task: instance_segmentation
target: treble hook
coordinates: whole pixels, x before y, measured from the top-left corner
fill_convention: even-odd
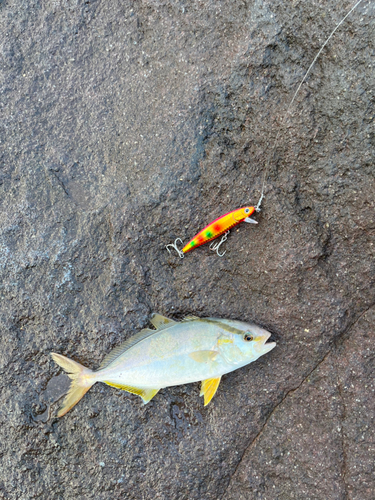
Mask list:
[[[219,257],[223,257],[226,252],[226,250],[221,254],[219,253],[219,249],[222,243],[224,243],[227,239],[228,235],[230,232],[229,230],[225,232],[221,239],[219,243],[217,242],[212,242],[209,247],[212,251],[216,251],[216,252]]]
[[[172,247],[178,254],[181,259],[184,258],[184,253],[180,250],[179,250],[177,246],[177,242],[178,240],[183,244],[182,240],[180,238],[176,238],[175,242],[173,244],[169,244],[165,246],[165,247],[170,254],[171,254],[171,252],[168,247]]]

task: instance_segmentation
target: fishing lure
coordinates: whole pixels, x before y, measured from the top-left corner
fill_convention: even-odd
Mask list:
[[[93,371],[60,354],[52,353],[53,360],[66,371],[72,380],[69,391],[57,416],[61,417],[71,409],[97,381],[139,395],[146,405],[162,388],[195,382],[202,381],[200,395],[204,397],[204,405],[208,404],[216,392],[223,375],[251,363],[270,351],[277,345],[273,342],[267,342],[272,334],[256,325],[228,319],[188,317],[179,322],[154,313],[150,320],[156,330],[144,329],[117,347],[105,357],[99,369]]]
[[[177,251],[178,255],[183,258],[184,254],[222,235],[223,235],[221,242],[210,245],[210,249],[216,252],[218,256],[223,257],[226,251],[220,254],[219,249],[222,243],[227,240],[227,237],[231,228],[242,222],[257,224],[255,220],[250,217],[255,212],[255,207],[251,206],[246,206],[232,211],[214,220],[199,232],[180,250],[177,246],[178,241],[182,242],[181,238],[177,238],[173,244],[166,245],[166,248],[170,254],[169,246],[170,247]]]
[[[211,244],[210,249],[216,252],[218,256],[222,257],[225,253],[220,254],[219,249],[221,245],[227,238],[230,228],[243,221],[247,222],[258,223],[249,217],[254,211],[259,212],[263,200],[265,196],[265,187],[272,157],[276,149],[282,127],[291,111],[292,107],[299,92],[323,50],[338,29],[363,0],[358,0],[350,9],[340,22],[336,26],[322,45],[297,88],[281,120],[280,127],[276,135],[276,137],[267,159],[263,174],[262,185],[260,197],[256,207],[246,207],[235,210],[226,214],[212,222],[202,230],[181,250],[177,246],[178,241],[182,243],[181,239],[177,238],[173,244],[166,245],[166,248],[170,254],[169,247],[173,248],[178,254],[180,258],[184,258],[184,254],[216,238],[224,233],[223,237],[219,243]],[[249,211],[244,215],[245,210]]]

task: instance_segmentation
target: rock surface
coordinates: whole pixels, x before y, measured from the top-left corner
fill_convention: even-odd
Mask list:
[[[372,2],[363,1],[329,42],[283,124],[283,118],[294,92],[324,40],[349,9],[350,2],[230,1],[38,1],[0,1],[1,86],[0,177],[0,344],[0,498],[15,500],[44,499],[282,500],[297,499],[373,500],[374,487],[374,322],[375,318],[374,213],[374,71],[375,9]],[[50,357],[50,351],[61,352],[94,369],[109,350],[148,324],[152,310],[178,319],[188,314],[234,318],[258,323],[271,331],[278,347],[258,362],[225,376],[211,405],[204,408],[197,383],[163,390],[145,407],[136,396],[98,384],[62,419],[54,418],[58,399],[66,389],[66,379]],[[181,260],[166,253],[164,246],[180,236],[185,242],[212,219],[239,206],[257,203],[267,162],[266,197],[256,227],[244,224],[230,234],[222,260],[203,246]]]

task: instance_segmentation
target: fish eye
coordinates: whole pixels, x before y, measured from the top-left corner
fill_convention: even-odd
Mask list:
[[[244,212],[247,214],[251,211],[250,210],[249,208],[245,208]]]
[[[243,339],[244,337],[244,340],[248,342],[253,340],[253,335],[252,335],[249,333],[245,333]]]

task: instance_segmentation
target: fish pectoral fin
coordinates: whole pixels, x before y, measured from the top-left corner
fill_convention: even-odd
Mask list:
[[[150,321],[155,328],[159,330],[161,330],[167,328],[176,324],[176,322],[166,317],[156,313],[154,313],[151,318]]]
[[[155,389],[150,389],[138,388],[126,385],[119,384],[107,381],[105,381],[106,384],[113,387],[120,389],[139,396],[142,398],[144,404],[147,404],[157,393],[160,389],[161,388]]]
[[[189,354],[189,358],[190,357],[195,361],[201,363],[206,363],[210,361],[214,361],[218,355],[219,354],[217,351],[211,350],[203,350],[199,351],[196,351]]]
[[[219,378],[213,378],[207,379],[202,381],[201,387],[200,396],[204,396],[204,406],[206,406],[211,400],[215,394],[217,390],[220,383],[221,377],[217,377]]]

